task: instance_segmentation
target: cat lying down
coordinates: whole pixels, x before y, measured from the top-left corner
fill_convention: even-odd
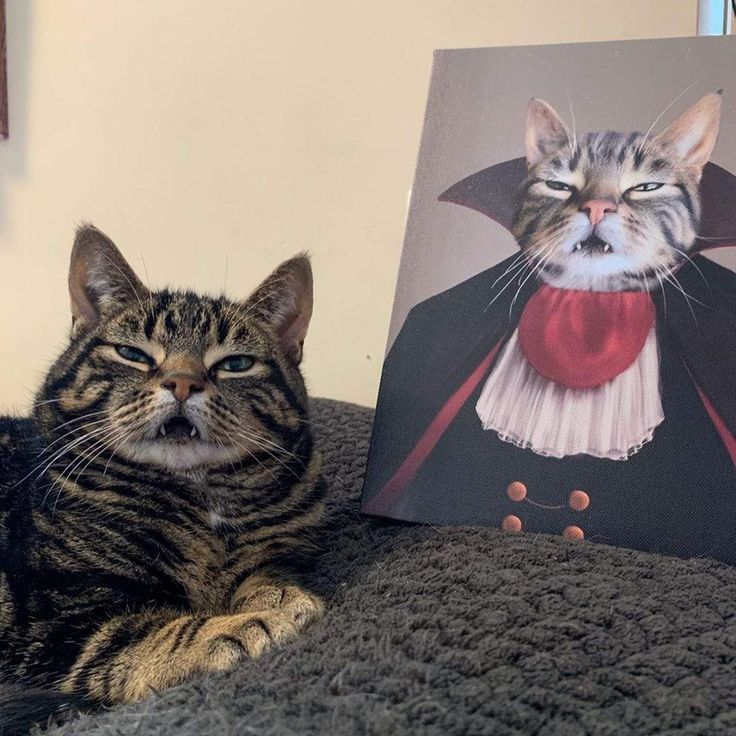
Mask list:
[[[72,253],[69,279],[73,324],[68,346],[52,366],[37,397],[31,419],[0,418],[0,677],[14,688],[0,686],[0,733],[15,733],[70,702],[113,703],[133,701],[199,673],[223,670],[293,636],[322,614],[323,603],[298,582],[315,546],[323,506],[320,456],[314,449],[307,412],[307,396],[299,365],[312,309],[312,274],[306,255],[284,262],[250,297],[241,302],[198,295],[190,291],[151,291],[143,285],[112,242],[93,226],[79,229]]]

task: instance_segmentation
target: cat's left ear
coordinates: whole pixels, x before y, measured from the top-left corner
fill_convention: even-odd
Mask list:
[[[279,338],[283,351],[291,361],[298,365],[302,359],[304,343],[312,314],[313,302],[313,285],[312,270],[307,254],[301,254],[284,262],[263,282],[247,300],[246,307],[255,311],[272,326]]]
[[[526,154],[528,166],[533,166],[550,154],[570,144],[571,139],[566,127],[554,108],[544,100],[537,98],[532,98],[528,104],[526,122]]]
[[[105,314],[119,309],[130,303],[142,303],[149,293],[110,238],[92,225],[86,224],[78,228],[72,251],[68,280],[74,333],[83,327],[88,327],[94,324]]]
[[[703,168],[708,161],[715,145],[719,128],[722,103],[721,92],[706,95],[668,126],[658,137],[659,142],[668,147],[673,147],[683,159],[687,165],[702,172]]]

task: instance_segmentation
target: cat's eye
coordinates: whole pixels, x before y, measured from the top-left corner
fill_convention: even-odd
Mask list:
[[[631,188],[629,191],[638,192],[648,192],[653,191],[659,189],[664,186],[664,183],[656,182],[646,182]]]
[[[154,364],[153,359],[143,351],[132,346],[126,345],[116,345],[115,349],[118,354],[125,359],[132,362],[141,363],[151,366]]]
[[[571,185],[561,181],[555,180],[548,180],[544,182],[547,186],[547,187],[555,191],[562,191],[573,192],[575,189],[575,187]]]
[[[242,373],[247,371],[255,364],[255,359],[247,355],[233,355],[225,358],[218,362],[214,367],[215,370],[231,373]]]

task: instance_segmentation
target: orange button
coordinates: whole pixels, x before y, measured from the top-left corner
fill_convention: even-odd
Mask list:
[[[582,511],[588,508],[590,504],[590,498],[588,494],[581,490],[574,490],[570,493],[568,501],[570,508],[577,511]]]
[[[512,515],[508,515],[503,519],[501,527],[504,531],[511,532],[517,532],[521,531],[522,527],[522,523],[519,517]]]
[[[584,539],[584,531],[580,527],[574,526],[567,526],[563,532],[564,537],[569,540],[580,540]]]
[[[525,499],[527,495],[527,488],[525,484],[519,481],[512,481],[506,489],[507,494],[511,500],[519,502]]]

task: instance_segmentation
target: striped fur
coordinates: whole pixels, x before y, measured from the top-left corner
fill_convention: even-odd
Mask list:
[[[33,419],[0,421],[0,679],[44,686],[105,703],[130,701],[199,673],[223,669],[293,635],[321,614],[322,602],[297,582],[312,552],[323,509],[320,463],[309,428],[306,391],[298,365],[311,310],[311,272],[305,256],[284,263],[244,303],[170,290],[151,292],[142,285],[112,243],[93,227],[78,231],[69,278],[74,326],[70,343],[51,369],[38,396]],[[180,401],[171,390],[170,378],[192,377],[192,394]],[[142,350],[151,363],[132,362],[118,352],[121,345]],[[223,368],[231,355],[249,356],[239,372]],[[173,421],[180,429],[163,436],[160,429]],[[196,436],[178,430],[191,426]]]
[[[700,214],[699,181],[716,139],[720,113],[720,94],[705,96],[659,135],[649,133],[591,133],[578,137],[571,135],[552,107],[542,100],[531,100],[527,120],[527,158],[530,170],[521,190],[512,229],[522,251],[513,277],[537,276],[551,285],[563,288],[609,291],[658,288],[686,260],[698,234]],[[591,200],[610,202],[612,211],[595,227],[583,208]],[[580,247],[592,242],[599,247]]]

